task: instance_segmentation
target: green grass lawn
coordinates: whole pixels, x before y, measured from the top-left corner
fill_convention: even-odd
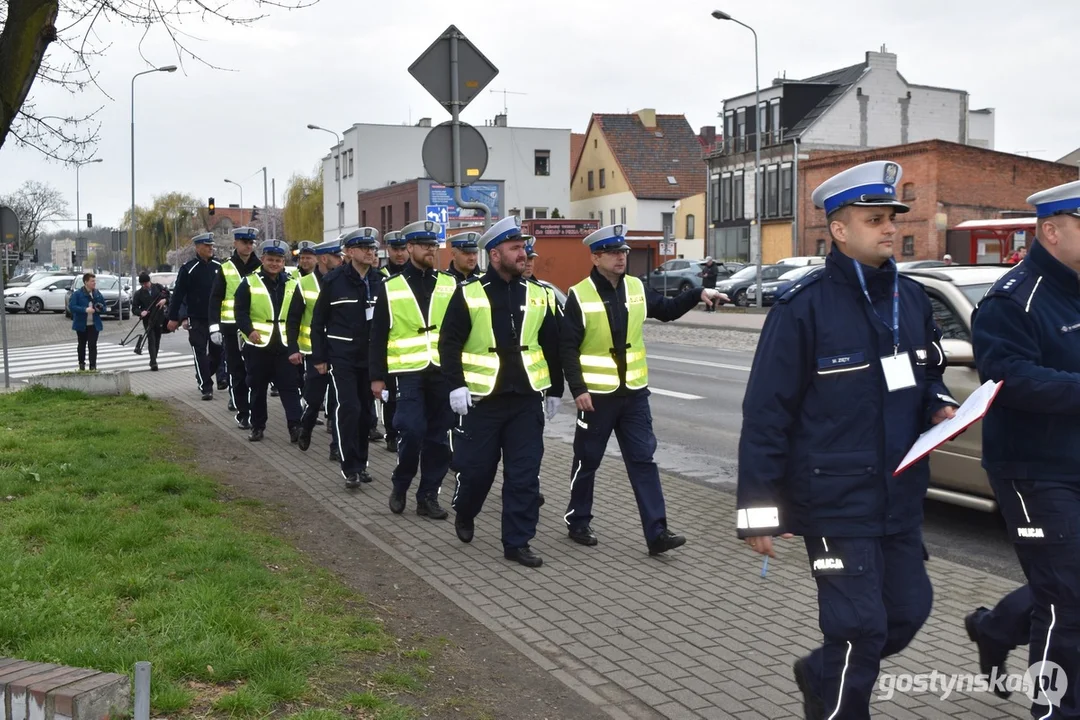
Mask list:
[[[0,655],[131,674],[137,660],[153,663],[153,713],[177,716],[292,716],[313,720],[352,717],[398,720],[413,717],[413,710],[392,700],[421,688],[431,653],[421,648],[402,647],[386,634],[361,598],[268,531],[270,512],[255,501],[228,502],[219,499],[219,485],[194,469],[191,452],[173,431],[177,421],[168,406],[144,397],[97,398],[69,392],[34,389],[0,396],[0,642]]]

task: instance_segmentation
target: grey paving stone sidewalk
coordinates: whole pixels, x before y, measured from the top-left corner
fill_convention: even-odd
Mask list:
[[[734,506],[732,495],[665,474],[669,525],[689,537],[686,547],[659,558],[648,557],[632,493],[620,462],[609,456],[597,474],[595,529],[601,543],[595,548],[580,547],[567,539],[561,516],[568,499],[571,446],[562,440],[547,438],[541,481],[547,500],[533,547],[545,557],[545,567],[533,571],[503,560],[499,538],[500,498],[498,480],[476,524],[476,539],[468,546],[457,541],[451,520],[436,523],[416,516],[413,496],[404,515],[392,516],[386,505],[394,459],[381,442],[372,444],[370,470],[376,481],[357,491],[346,491],[336,467],[327,460],[328,437],[320,427],[307,454],[289,444],[279,403],[270,398],[271,418],[264,443],[251,446],[226,411],[224,396],[209,403],[199,401],[190,369],[132,376],[133,391],[183,401],[252,451],[277,464],[281,474],[265,482],[295,482],[326,508],[499,635],[549,673],[615,718],[801,718],[801,699],[789,672],[793,659],[819,643],[814,589],[801,540],[784,541],[764,580],[760,576],[761,563],[733,536]],[[976,605],[992,603],[1016,584],[942,559],[929,564],[935,591],[934,613],[916,640],[900,657],[883,663],[882,673],[976,673],[977,659],[962,627],[962,617]],[[1003,701],[988,693],[938,695],[897,693],[892,699],[874,701],[875,716],[895,718],[1027,718],[1026,700],[1021,693]],[[1011,668],[1026,668],[1026,648],[1014,653]],[[448,506],[453,479],[448,477],[442,496]],[[572,413],[558,415],[553,423],[572,424]]]

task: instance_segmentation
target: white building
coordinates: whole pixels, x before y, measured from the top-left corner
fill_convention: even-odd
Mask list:
[[[339,224],[345,233],[360,226],[358,194],[404,180],[427,177],[422,158],[423,143],[431,128],[431,119],[424,118],[416,126],[400,125],[354,124],[344,132],[341,145],[332,147],[330,154],[323,158],[324,204],[324,240],[337,237]],[[570,203],[570,129],[509,127],[505,115],[499,115],[492,124],[476,127],[488,144],[488,164],[481,180],[503,180],[505,196],[499,200],[504,215],[516,214],[524,219],[549,217],[555,209],[566,216]],[[339,176],[341,205],[336,209]]]

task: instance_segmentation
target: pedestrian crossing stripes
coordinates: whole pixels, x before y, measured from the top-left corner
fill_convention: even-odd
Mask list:
[[[74,371],[78,369],[77,343],[62,343],[51,345],[9,349],[10,378],[22,380],[39,374]],[[127,370],[131,372],[149,371],[149,353],[145,348],[142,355],[134,354],[134,343],[124,347],[114,343],[100,343],[97,352],[97,369],[101,371],[110,370]],[[193,357],[189,354],[161,350],[158,355],[158,365],[160,370],[193,366]],[[0,354],[0,368],[4,367]]]

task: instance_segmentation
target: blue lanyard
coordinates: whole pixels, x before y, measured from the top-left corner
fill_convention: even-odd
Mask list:
[[[869,295],[861,265],[857,260],[853,260],[856,272],[862,291],[872,310],[882,323],[892,330],[894,345],[894,355],[898,352],[899,344],[899,275],[898,270],[894,268],[893,311],[893,319],[891,325],[877,311]]]

